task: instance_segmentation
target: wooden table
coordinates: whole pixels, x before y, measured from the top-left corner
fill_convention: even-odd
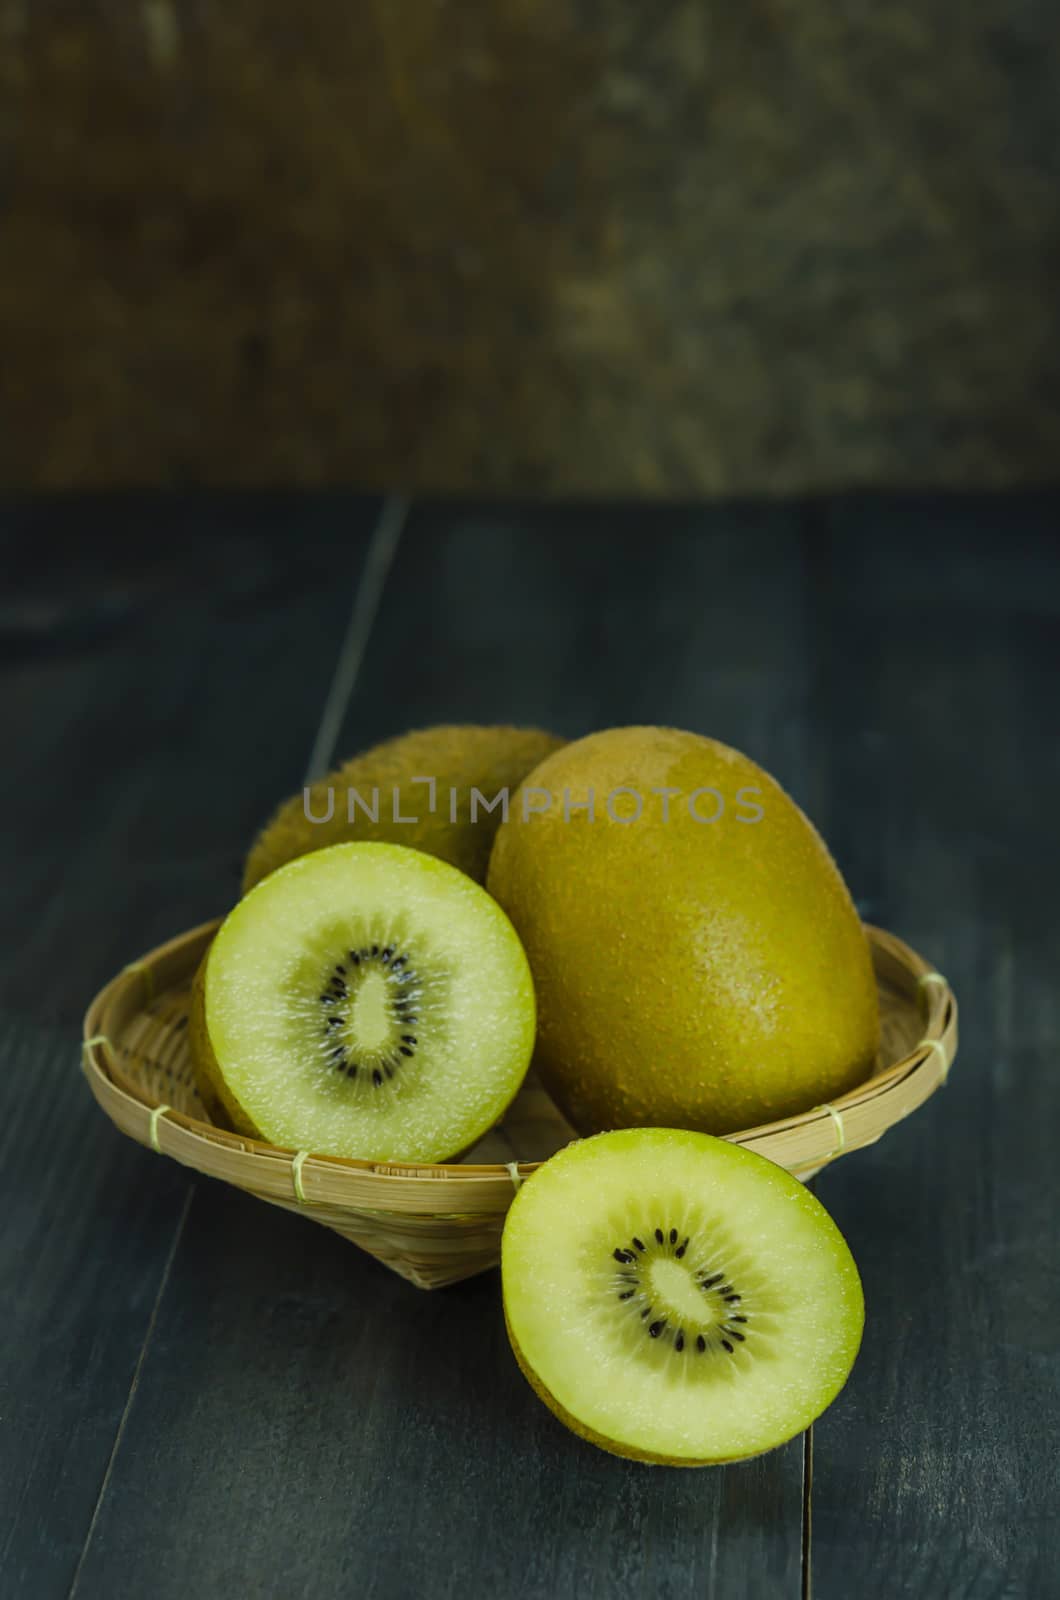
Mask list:
[[[1060,501],[1044,496],[671,509],[410,508],[350,497],[152,497],[10,505],[1,514],[0,712],[4,730],[0,1120],[0,1593],[6,1600],[297,1597],[727,1600],[900,1600],[1045,1600],[1060,1593],[1056,1527],[1060,1312],[1056,1138],[1060,1109],[1057,668],[1060,657]],[[436,720],[533,721],[572,735],[608,723],[668,721],[734,742],[774,771],[823,828],[865,914],[909,940],[951,978],[962,1006],[962,1045],[949,1085],[912,1119],[823,1175],[817,1189],[851,1242],[869,1304],[864,1347],[847,1388],[808,1436],[748,1464],[691,1473],[641,1467],[600,1454],[567,1434],[534,1397],[509,1358],[495,1272],[435,1295],[417,1291],[337,1238],[125,1142],[94,1106],[78,1071],[79,1017],[89,997],[124,961],[230,905],[247,836],[316,759]]]

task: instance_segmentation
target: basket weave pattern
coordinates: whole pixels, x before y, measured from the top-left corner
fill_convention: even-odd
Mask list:
[[[505,1216],[518,1182],[576,1135],[532,1074],[501,1122],[459,1164],[422,1166],[353,1161],[281,1149],[211,1125],[196,1090],[187,1036],[189,984],[218,922],[185,933],[124,969],[93,1001],[85,1017],[83,1067],[96,1100],[121,1131],[166,1156],[330,1227],[421,1288],[441,1287],[495,1265]],[[864,1084],[824,1107],[728,1136],[806,1179],[841,1155],[875,1142],[889,1127],[915,1110],[945,1080],[957,1048],[957,1006],[949,984],[901,940],[868,926],[880,997],[882,1040],[875,1072]]]

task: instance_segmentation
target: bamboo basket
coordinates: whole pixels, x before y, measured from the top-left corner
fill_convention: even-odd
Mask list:
[[[339,1159],[277,1148],[210,1124],[195,1086],[187,1039],[188,1003],[192,975],[220,922],[212,922],[173,939],[123,970],[91,1003],[84,1021],[83,1067],[96,1100],[119,1129],[148,1148],[335,1230],[420,1288],[435,1288],[458,1281],[496,1265],[505,1213],[520,1182],[576,1135],[532,1073],[503,1120],[459,1164],[422,1166]],[[864,1084],[828,1105],[727,1136],[807,1179],[840,1156],[870,1144],[923,1103],[945,1080],[957,1048],[957,1005],[946,980],[895,935],[867,926],[880,995],[882,1042],[874,1073]]]

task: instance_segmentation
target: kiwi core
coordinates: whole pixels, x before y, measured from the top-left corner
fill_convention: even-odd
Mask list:
[[[345,951],[340,959],[324,971],[318,1001],[320,1012],[317,1024],[319,1045],[327,1069],[378,1088],[414,1061],[419,1043],[420,1010],[425,991],[409,953],[394,942],[374,943]],[[434,974],[431,987],[437,987],[441,974]]]
[[[363,977],[359,991],[353,1001],[351,1023],[351,1030],[355,1037],[360,1040],[366,1049],[378,1050],[390,1040],[393,1019],[390,1008],[390,997],[385,980],[378,972],[368,972]]]
[[[627,1332],[631,1323],[646,1339],[670,1346],[675,1353],[703,1357],[720,1353],[734,1357],[739,1346],[747,1344],[750,1319],[743,1295],[721,1263],[719,1250],[711,1250],[692,1233],[686,1234],[676,1227],[654,1226],[614,1245],[605,1271],[611,1279],[607,1292],[618,1301]]]
[[[676,1321],[713,1328],[718,1320],[713,1302],[700,1291],[698,1283],[683,1266],[665,1259],[655,1259],[649,1268],[646,1294]]]

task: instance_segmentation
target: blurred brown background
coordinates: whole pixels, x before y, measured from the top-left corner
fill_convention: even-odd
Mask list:
[[[1046,480],[1060,457],[1057,301],[1060,29],[1050,0],[750,0],[637,7],[600,0],[376,0],[367,5],[281,0],[0,0],[0,487],[187,483],[400,485],[425,491],[682,495],[894,485],[988,485]]]

